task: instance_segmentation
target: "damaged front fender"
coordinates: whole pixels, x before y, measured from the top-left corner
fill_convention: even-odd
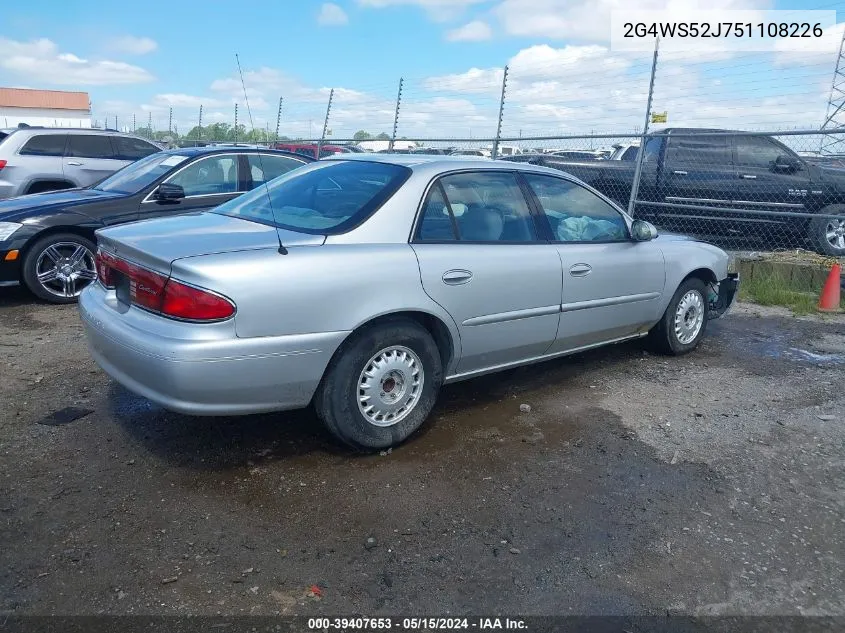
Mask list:
[[[710,284],[709,305],[709,318],[714,319],[723,316],[733,304],[738,287],[739,281],[739,277],[738,273],[728,273],[727,277],[715,284]]]

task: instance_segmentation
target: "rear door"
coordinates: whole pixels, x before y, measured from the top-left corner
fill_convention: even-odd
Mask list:
[[[24,183],[21,189],[14,191],[15,195],[26,193],[32,185],[39,182],[63,180],[63,156],[67,140],[67,133],[46,133],[32,135],[20,148],[16,154],[22,158],[18,161],[13,157],[9,157],[8,163],[4,170],[4,180],[11,183]],[[16,189],[13,185],[10,189]]]
[[[561,266],[556,248],[540,237],[535,220],[514,172],[479,170],[444,175],[432,184],[426,197],[413,244],[418,259],[423,287],[428,295],[450,313],[460,330],[462,356],[458,365],[458,373],[468,373],[544,355],[554,340],[558,325],[561,291]]]
[[[525,173],[524,177],[541,209],[561,260],[563,276],[561,316],[555,342],[550,352],[569,351],[631,336],[648,330],[660,317],[660,298],[664,290],[665,270],[663,253],[655,242],[637,242],[630,238],[627,222],[620,211],[597,194],[576,182],[550,175]]]
[[[186,196],[182,199],[161,201],[155,198],[155,190],[146,196],[140,206],[139,219],[143,219],[160,216],[208,210],[236,197],[248,190],[246,171],[241,164],[245,162],[244,154],[226,153],[208,156],[203,156],[183,166],[162,181],[182,186]]]
[[[668,136],[663,168],[661,174],[662,179],[658,199],[662,198],[664,202],[681,205],[730,207],[736,176],[729,137],[724,135],[692,134],[678,134]],[[659,222],[676,227],[680,230],[694,230],[701,227],[700,220],[704,218],[721,219],[718,213],[679,208],[661,208],[658,214]]]
[[[68,137],[68,141],[63,162],[64,174],[71,178],[81,186],[87,186],[102,180],[127,164],[127,162],[117,158],[110,136],[103,134],[82,134],[70,133]]]

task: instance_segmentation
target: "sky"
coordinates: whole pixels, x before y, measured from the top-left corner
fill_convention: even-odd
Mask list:
[[[504,65],[509,73],[501,131],[506,136],[633,132],[643,127],[653,53],[610,49],[610,13],[615,8],[629,8],[634,3],[617,0],[253,0],[247,3],[183,0],[118,6],[102,2],[30,0],[5,6],[0,32],[0,86],[88,91],[95,119],[123,129],[145,126],[150,119],[157,130],[168,129],[172,107],[174,128],[183,134],[198,122],[199,108],[203,105],[203,123],[233,122],[236,103],[239,122],[251,126],[235,57],[239,55],[253,126],[275,130],[279,101],[283,97],[280,135],[319,138],[330,90],[334,89],[328,138],[349,138],[356,130],[391,133],[399,79],[404,79],[397,135],[412,138],[455,137],[489,139],[496,132]],[[818,127],[823,121],[845,19],[845,3],[822,0],[639,0],[635,6],[677,16],[690,9],[747,9],[836,10],[843,23],[826,25],[824,39],[806,50],[734,51],[662,51],[658,58],[652,111],[668,113],[668,124],[769,130]]]

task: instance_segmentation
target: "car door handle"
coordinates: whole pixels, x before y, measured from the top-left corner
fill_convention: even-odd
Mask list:
[[[672,173],[676,175],[688,175],[688,171],[680,170],[673,170],[673,172]]]
[[[459,285],[467,283],[472,279],[472,272],[467,270],[459,269],[446,271],[442,276],[443,282],[450,285]]]
[[[570,267],[569,272],[571,276],[576,277],[582,277],[588,275],[592,269],[590,265],[585,263],[580,263],[574,265]]]
[[[748,174],[741,174],[740,178],[745,179],[752,180],[757,178],[757,176],[756,175]]]
[[[83,164],[83,163],[75,161],[69,161],[66,163],[70,166],[82,166]]]

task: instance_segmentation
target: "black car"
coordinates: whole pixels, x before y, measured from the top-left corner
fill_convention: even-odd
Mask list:
[[[129,165],[91,187],[27,195],[0,201],[0,286],[24,284],[38,297],[54,303],[70,303],[75,301],[84,287],[96,278],[94,230],[102,227],[162,216],[208,210],[315,159],[287,152],[233,147],[204,147],[176,149],[155,153]]]

